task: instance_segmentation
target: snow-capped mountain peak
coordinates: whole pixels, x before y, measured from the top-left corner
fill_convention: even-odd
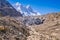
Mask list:
[[[29,8],[30,6],[31,5],[27,5],[26,8]]]
[[[39,12],[35,12],[30,5],[24,6],[18,2],[17,2],[14,7],[15,7],[17,11],[22,12],[20,13],[24,16],[31,16],[40,15],[40,13]]]
[[[26,7],[29,12],[33,12],[33,10],[31,6],[29,5],[26,6]]]
[[[18,6],[22,6],[23,5],[18,2],[14,5]]]

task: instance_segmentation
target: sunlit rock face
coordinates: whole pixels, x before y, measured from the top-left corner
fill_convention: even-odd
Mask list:
[[[6,15],[13,16],[22,16],[20,12],[16,11],[16,9],[6,0],[0,0],[0,11],[5,17]]]

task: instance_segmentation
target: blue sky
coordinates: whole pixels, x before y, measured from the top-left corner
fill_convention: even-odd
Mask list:
[[[18,2],[26,6],[26,5],[30,4],[28,5],[32,5],[31,6],[34,10],[38,11],[42,14],[44,14],[54,12],[60,12],[60,0],[8,0],[12,5],[16,3],[17,2]]]

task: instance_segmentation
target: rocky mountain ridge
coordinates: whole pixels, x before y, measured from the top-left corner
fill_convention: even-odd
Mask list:
[[[20,12],[16,11],[16,9],[6,0],[0,0],[0,14],[4,15],[2,16],[7,16],[8,15],[14,17],[22,16]]]
[[[14,6],[17,11],[20,12],[22,12],[20,13],[24,16],[36,16],[40,15],[40,13],[34,10],[33,9],[30,5],[24,6],[18,2],[14,5]]]

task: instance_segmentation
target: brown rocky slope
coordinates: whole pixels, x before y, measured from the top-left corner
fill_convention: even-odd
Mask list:
[[[25,25],[23,23],[19,22],[15,19],[11,17],[0,17],[0,40],[28,40],[26,38],[29,34],[29,32]]]
[[[60,13],[52,13],[54,14],[49,14],[42,16],[41,17],[41,18],[45,19],[44,23],[43,24],[30,26],[30,29],[33,31],[30,31],[30,36],[26,38],[29,40],[60,40]],[[39,17],[39,18],[40,18],[40,17]]]
[[[22,21],[24,20],[19,21],[12,17],[7,16],[5,17],[0,17],[0,40],[60,40],[60,13],[55,13],[53,14],[49,14],[41,16],[37,16],[33,18],[36,18],[45,19],[43,23],[38,25],[33,24],[35,25],[25,25]]]

